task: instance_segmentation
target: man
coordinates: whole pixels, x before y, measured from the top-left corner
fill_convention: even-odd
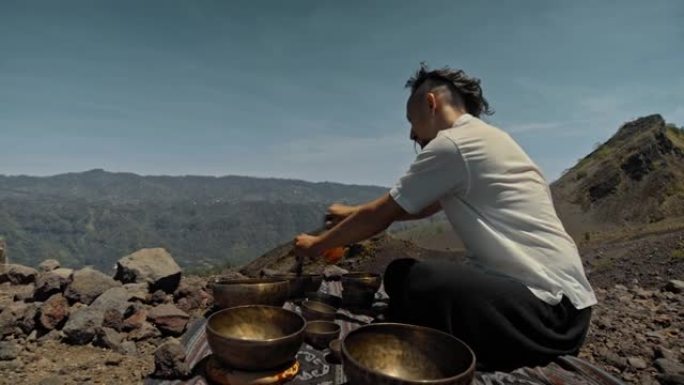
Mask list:
[[[396,260],[385,271],[385,287],[390,298],[389,315],[391,320],[428,326],[447,331],[468,343],[475,352],[481,370],[510,370],[518,367],[545,364],[562,354],[577,354],[587,332],[592,305],[596,304],[596,298],[586,278],[576,246],[564,229],[555,211],[548,185],[538,168],[508,134],[480,120],[481,114],[491,114],[478,80],[468,77],[464,72],[449,69],[431,70],[422,66],[406,84],[412,91],[406,106],[407,118],[411,125],[410,137],[423,148],[408,171],[389,192],[376,200],[359,206],[332,205],[329,210],[330,229],[318,236],[302,234],[295,239],[296,254],[315,258],[327,249],[360,241],[384,230],[394,221],[424,218],[443,210],[454,229],[463,240],[469,255],[467,263],[436,261]]]

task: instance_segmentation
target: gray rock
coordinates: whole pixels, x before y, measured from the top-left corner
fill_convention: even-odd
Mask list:
[[[58,341],[62,338],[62,334],[60,331],[56,330],[52,330],[42,336],[39,337],[37,341],[39,346],[40,345],[41,345],[48,341]]]
[[[47,272],[38,276],[33,294],[34,301],[44,301],[51,297],[52,295],[63,292],[65,288],[68,284],[69,280],[58,274],[51,272]]]
[[[137,347],[134,341],[124,341],[120,346],[118,350],[117,351],[122,354],[129,355],[137,355],[138,353]]]
[[[86,267],[73,273],[71,282],[65,290],[65,295],[70,301],[79,302],[88,305],[92,303],[97,297],[109,289],[115,287],[122,285],[110,277],[90,267]]]
[[[164,248],[149,248],[139,250],[134,253],[120,259],[117,263],[117,271],[114,278],[124,283],[148,283],[151,292],[158,290],[162,290],[168,293],[173,293],[178,286],[181,276],[181,269],[170,254]]]
[[[9,282],[16,285],[27,284],[34,282],[38,273],[35,269],[25,266],[17,264],[8,264],[0,273],[0,283],[5,282]]]
[[[148,314],[148,318],[163,334],[177,336],[183,333],[190,317],[189,315],[172,304],[162,304],[151,309]]]
[[[628,364],[632,367],[636,369],[644,369],[648,367],[648,365],[645,360],[639,357],[628,357],[627,360]]]
[[[96,329],[96,336],[94,341],[94,345],[118,351],[121,347],[123,340],[122,335],[115,330],[111,328],[105,327],[100,327]]]
[[[161,332],[151,323],[145,321],[140,327],[132,331],[128,335],[128,339],[135,341],[140,341],[158,337],[161,336]]]
[[[69,313],[69,308],[67,300],[61,293],[59,293],[52,296],[41,306],[40,310],[39,321],[42,327],[48,330],[58,329],[67,318]]]
[[[169,340],[159,346],[155,352],[155,369],[152,375],[154,377],[166,379],[180,379],[188,377],[190,373],[190,369],[188,365],[185,361],[186,358],[184,350],[180,343],[174,340]]]
[[[658,370],[664,374],[669,375],[684,375],[684,365],[678,362],[669,360],[664,358],[659,358],[654,361],[654,365]]]
[[[668,281],[669,282],[665,285],[664,290],[674,293],[680,293],[684,292],[684,281],[678,280],[673,280],[675,279]]]
[[[33,300],[34,285],[32,284],[28,284],[30,285],[23,286],[19,291],[15,293],[14,298],[13,298],[15,302],[21,301],[24,302],[32,302]]]
[[[22,332],[27,335],[33,330],[35,329],[38,316],[42,303],[31,303],[27,305],[25,312],[18,320],[17,325]]]
[[[135,300],[141,302],[147,302],[149,293],[148,290],[148,283],[127,283],[122,286],[128,291],[131,300]]]
[[[51,272],[51,273],[56,274],[66,279],[70,282],[71,281],[71,277],[74,271],[73,269],[65,268],[59,268],[52,271]]]
[[[83,345],[92,341],[96,334],[97,328],[101,326],[104,316],[103,311],[87,307],[77,310],[71,314],[62,331],[65,335],[67,342],[77,345]]]
[[[64,381],[61,377],[57,376],[50,376],[44,378],[39,381],[38,385],[64,385]]]
[[[10,361],[15,359],[19,355],[20,351],[18,346],[14,342],[10,341],[0,341],[0,361]]]
[[[95,299],[90,306],[92,308],[104,311],[108,309],[115,309],[123,315],[131,305],[129,301],[130,296],[127,290],[122,287],[114,287],[108,289]]]
[[[61,267],[60,262],[54,259],[47,259],[42,262],[38,265],[38,269],[42,272],[47,272],[52,271]]]
[[[684,375],[670,374],[660,374],[656,376],[656,377],[660,385],[684,385]]]

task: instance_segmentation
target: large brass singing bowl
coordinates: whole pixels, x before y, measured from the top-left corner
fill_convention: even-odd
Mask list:
[[[332,321],[336,319],[337,309],[331,306],[321,302],[314,301],[308,300],[304,300],[300,305],[301,312],[304,318],[308,321],[322,320],[327,321]]]
[[[212,289],[216,305],[220,308],[227,308],[246,305],[259,305],[282,306],[288,298],[289,288],[288,280],[275,278],[248,278],[246,279],[219,279],[213,282],[209,285]]]
[[[289,280],[290,290],[289,298],[303,298],[305,292],[318,291],[322,283],[323,277],[321,274],[304,274],[298,275],[295,273],[280,273],[271,275],[270,277]]]
[[[212,351],[219,360],[231,368],[253,371],[272,369],[291,363],[294,359],[304,340],[304,331],[307,323],[301,316],[292,311],[277,307],[257,305],[250,305],[225,309],[215,313],[208,319],[206,328],[207,340]]]
[[[475,369],[475,355],[467,345],[453,336],[434,329],[410,325],[385,323],[365,325],[349,333],[342,342],[342,351],[343,369],[350,383],[356,385],[376,385],[380,384],[403,385],[424,384],[443,385],[464,385],[471,384]]]
[[[378,291],[383,280],[379,274],[371,273],[349,273],[341,275],[341,283],[344,291],[357,293],[364,292],[370,292],[374,293]]]

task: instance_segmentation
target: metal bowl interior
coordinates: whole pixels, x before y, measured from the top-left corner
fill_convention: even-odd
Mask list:
[[[210,284],[216,304],[221,308],[225,308],[248,305],[259,305],[282,306],[287,299],[289,291],[289,285],[287,280],[276,278],[257,278],[235,279],[223,279],[219,278]]]
[[[318,292],[305,292],[305,298],[312,301],[321,302],[333,307],[338,308],[342,305],[342,298],[334,295]]]
[[[293,360],[303,341],[306,322],[300,315],[292,311],[277,307],[254,305],[224,309],[211,315],[207,322],[207,340],[213,353],[223,362],[231,367],[248,370],[261,370],[278,367]]]
[[[311,321],[307,323],[305,331],[305,341],[315,348],[318,349],[325,349],[331,341],[337,339],[339,336],[342,328],[336,323],[329,321]]]
[[[450,335],[434,329],[410,325],[398,324],[380,323],[365,326],[350,332],[342,342],[342,355],[344,363],[344,369],[351,383],[360,384],[374,384],[383,383],[383,380],[392,379],[392,383],[415,384],[469,384],[473,376],[475,365],[475,355],[465,343]]]
[[[348,273],[342,275],[341,280],[343,290],[354,291],[370,291],[374,292],[378,291],[382,283],[382,279],[380,275],[375,273]]]
[[[326,320],[330,321],[334,320],[337,312],[337,309],[324,303],[315,301],[305,300],[300,305],[302,311],[302,315],[309,321],[320,320]]]

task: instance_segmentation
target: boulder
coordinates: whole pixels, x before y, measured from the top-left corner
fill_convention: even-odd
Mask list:
[[[123,286],[128,292],[132,300],[143,302],[147,302],[149,297],[148,287],[148,283],[128,283],[123,285]]]
[[[20,352],[19,348],[14,342],[10,341],[0,341],[0,361],[8,361],[13,360],[17,358]]]
[[[41,304],[39,303],[31,303],[27,305],[26,309],[21,317],[17,321],[17,325],[20,330],[26,335],[30,334],[35,328]]]
[[[65,268],[58,268],[50,272],[56,274],[66,279],[70,282],[74,271],[73,269]]]
[[[62,331],[63,331],[67,342],[77,345],[83,345],[92,341],[96,334],[97,328],[101,326],[104,316],[103,312],[97,309],[93,309],[89,307],[85,307],[76,311],[71,314]]]
[[[54,273],[51,271],[39,275],[36,281],[33,293],[33,299],[37,301],[45,301],[53,295],[58,293],[62,293],[70,281],[61,275]]]
[[[60,262],[54,259],[47,259],[42,262],[38,265],[38,269],[42,272],[47,272],[52,271],[61,267]]]
[[[94,345],[118,351],[121,349],[121,345],[123,341],[123,336],[115,330],[107,327],[100,327],[96,329],[96,335],[95,339],[93,343]]]
[[[172,304],[162,304],[151,309],[148,314],[148,319],[164,334],[176,336],[182,334],[189,320],[189,315]]]
[[[138,307],[133,310],[123,321],[122,326],[122,331],[129,331],[141,328],[145,322],[147,318],[148,312],[146,308],[142,307]]]
[[[190,369],[187,363],[185,362],[186,358],[184,350],[181,344],[175,340],[169,340],[159,346],[155,352],[155,369],[152,375],[154,377],[165,379],[180,379],[188,377],[190,373]]]
[[[68,302],[64,296],[60,293],[52,295],[42,306],[41,305],[39,319],[40,325],[47,330],[58,329],[67,318],[69,313],[69,309]]]
[[[121,284],[110,277],[90,267],[86,267],[73,273],[71,282],[67,287],[65,291],[65,295],[71,302],[80,302],[87,305],[91,304],[98,296],[113,287],[121,286]]]
[[[146,282],[149,286],[149,291],[163,290],[167,293],[173,293],[178,286],[181,276],[181,269],[170,254],[164,248],[148,248],[139,250],[134,253],[120,259],[117,263],[117,271],[114,278],[124,283],[141,283]]]
[[[33,295],[35,288],[33,284],[28,284],[30,285],[23,285],[18,287],[19,290],[15,293],[14,297],[14,301],[33,302]]]
[[[680,293],[684,292],[684,281],[678,280],[672,279],[674,280],[667,281],[669,282],[665,285],[664,290],[667,291],[674,293]]]
[[[34,282],[38,273],[36,269],[29,267],[17,264],[8,264],[0,273],[0,283],[5,282],[10,282],[11,284],[20,285],[28,284]]]
[[[0,314],[0,338],[4,336],[14,334],[17,329],[19,324],[23,319],[28,310],[29,305],[22,302],[14,302],[4,308]]]

